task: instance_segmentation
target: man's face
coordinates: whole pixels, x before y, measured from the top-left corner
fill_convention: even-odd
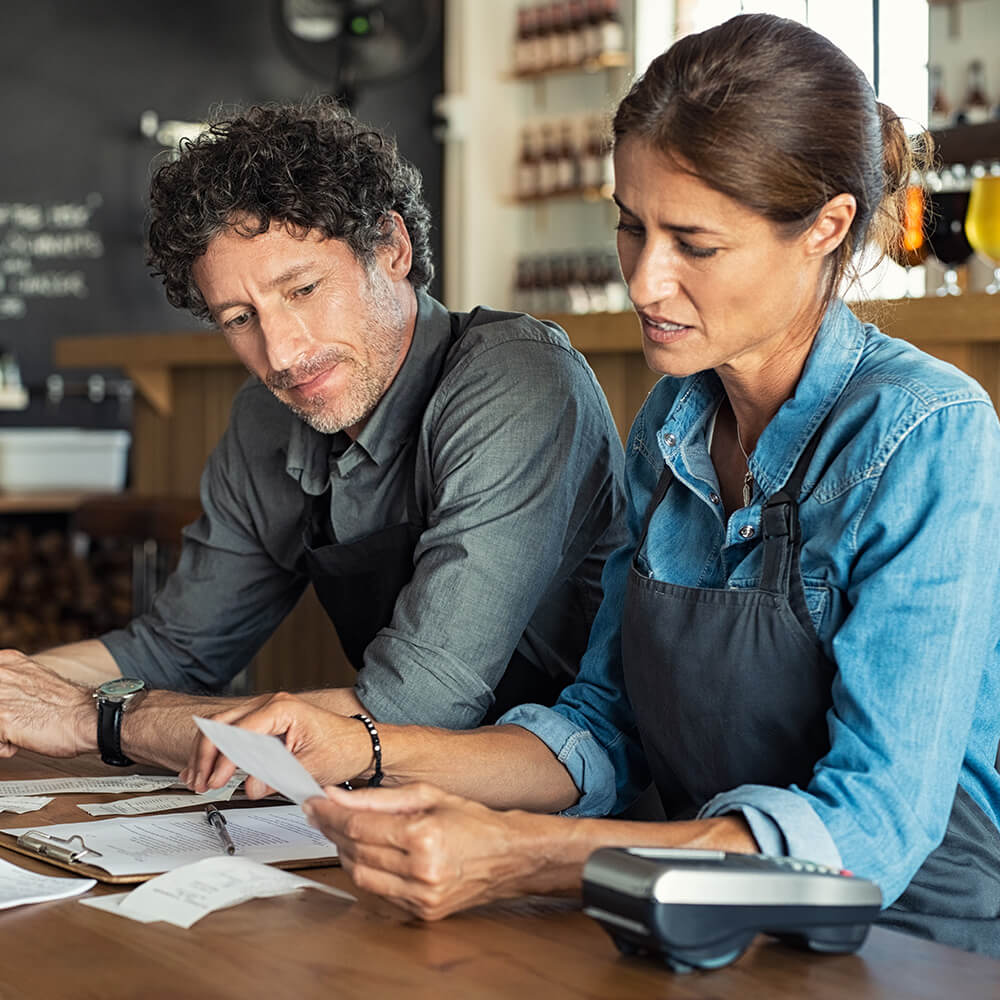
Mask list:
[[[193,277],[213,317],[241,362],[302,419],[324,434],[343,429],[355,437],[397,374],[412,340],[417,307],[409,281],[409,242],[402,221],[396,218],[396,243],[377,249],[371,269],[359,262],[345,241],[327,238],[315,231],[300,236],[278,223],[262,234],[248,238],[230,228],[214,238],[193,267]]]

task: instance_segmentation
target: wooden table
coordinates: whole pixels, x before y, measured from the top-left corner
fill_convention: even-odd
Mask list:
[[[361,898],[355,905],[312,892],[250,902],[209,915],[188,931],[165,923],[144,925],[66,900],[0,911],[0,998],[15,998],[215,997],[374,998],[506,998],[560,1000],[571,998],[763,998],[952,999],[1000,997],[1000,963],[876,927],[857,956],[812,956],[761,938],[736,964],[716,972],[676,975],[653,960],[621,958],[604,932],[571,901],[534,898],[486,907],[433,924],[413,919],[391,905],[351,889]],[[0,764],[0,780],[110,773],[94,758],[52,762],[26,753]],[[87,818],[74,804],[101,796],[60,795],[44,810],[22,816],[3,814],[3,826],[29,826]],[[352,888],[342,870],[329,868],[302,871],[307,876],[344,888]],[[62,874],[58,869],[0,848],[0,857],[49,874]],[[118,891],[120,887],[100,885],[92,893]]]

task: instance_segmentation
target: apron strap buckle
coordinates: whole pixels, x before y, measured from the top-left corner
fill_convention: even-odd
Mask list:
[[[762,528],[765,539],[790,537],[792,541],[796,541],[798,532],[798,522],[794,500],[783,490],[768,498],[762,510]]]

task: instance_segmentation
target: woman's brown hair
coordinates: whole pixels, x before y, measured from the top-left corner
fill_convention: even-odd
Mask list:
[[[856,252],[871,243],[892,257],[900,243],[907,183],[923,156],[919,143],[911,143],[896,114],[876,100],[871,87],[858,66],[827,38],[796,22],[766,14],[739,15],[714,28],[682,38],[652,62],[619,105],[612,124],[615,145],[632,136],[647,142],[709,185],[778,225],[790,237],[806,231],[828,199],[845,192],[856,197],[857,213],[847,237],[831,258],[825,302],[834,295]]]

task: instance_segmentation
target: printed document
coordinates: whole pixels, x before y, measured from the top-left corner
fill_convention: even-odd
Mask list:
[[[88,864],[102,868],[112,875],[136,875],[162,873],[199,860],[221,855],[220,843],[215,829],[208,823],[204,811],[149,816],[116,818],[36,827],[51,836],[66,839],[79,836],[89,850],[99,852],[101,857],[88,854],[80,859]],[[240,856],[263,863],[334,858],[338,850],[323,834],[309,826],[300,809],[293,805],[225,809],[228,830]],[[2,830],[13,837],[25,833],[26,827]]]

